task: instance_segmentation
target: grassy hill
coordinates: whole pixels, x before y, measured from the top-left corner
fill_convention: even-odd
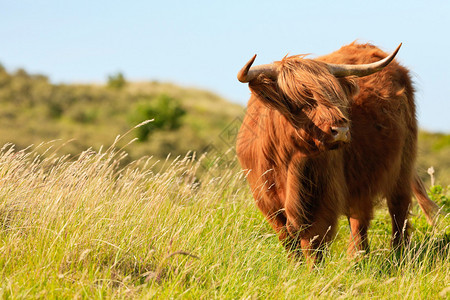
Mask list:
[[[54,147],[64,144],[59,152],[75,155],[90,147],[97,149],[102,145],[106,147],[112,144],[117,136],[123,134],[145,119],[156,119],[148,125],[152,132],[146,139],[138,141],[127,149],[130,161],[145,155],[149,155],[164,159],[170,152],[173,156],[184,155],[188,151],[201,151],[213,145],[221,151],[233,145],[219,135],[236,118],[244,113],[243,107],[229,102],[209,92],[191,88],[184,88],[167,83],[149,82],[128,83],[120,88],[102,85],[52,85],[45,76],[27,74],[23,69],[10,74],[0,66],[0,144],[15,143],[20,150],[32,144],[37,145],[44,141],[59,140]],[[158,127],[161,116],[176,108],[184,113],[176,120],[178,124],[174,128]],[[136,129],[118,144],[122,146],[138,135]]]
[[[111,76],[107,85],[86,84],[56,85],[49,82],[48,78],[42,75],[32,75],[23,70],[18,70],[12,73],[8,72],[0,65],[0,144],[13,143],[20,149],[50,141],[59,140],[51,143],[58,153],[76,156],[84,150],[91,148],[98,150],[102,146],[107,149],[118,135],[122,135],[139,123],[147,119],[156,119],[145,127],[133,131],[119,141],[117,146],[121,147],[137,136],[140,140],[125,148],[129,156],[124,161],[129,162],[145,156],[152,156],[158,159],[165,159],[170,152],[173,157],[180,155],[184,156],[189,150],[199,153],[207,151],[211,157],[224,153],[235,145],[235,135],[240,125],[245,107],[231,103],[208,91],[177,86],[169,83],[151,82],[127,82],[120,76]],[[446,185],[450,183],[450,135],[421,132],[419,139],[419,150],[418,169],[421,177],[429,182],[429,177],[425,170],[434,165],[436,172],[436,182]],[[143,139],[144,130],[149,130],[150,134]],[[181,115],[176,118],[176,111],[182,111]],[[42,146],[42,151],[49,146]]]

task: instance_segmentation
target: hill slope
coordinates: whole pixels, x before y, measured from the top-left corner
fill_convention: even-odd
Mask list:
[[[151,132],[147,137],[125,148],[129,155],[127,162],[144,156],[153,156],[159,159],[165,159],[170,152],[172,156],[183,155],[192,150],[200,153],[207,151],[213,156],[223,153],[235,145],[235,136],[240,125],[244,114],[244,107],[229,102],[210,92],[192,88],[187,88],[168,83],[150,82],[133,82],[115,86],[87,84],[57,85],[50,83],[47,77],[40,75],[31,75],[22,69],[9,74],[0,64],[0,145],[11,143],[16,144],[19,150],[33,144],[37,145],[45,141],[60,139],[55,145],[62,154],[78,155],[82,151],[91,147],[97,150],[101,146],[107,147],[112,144],[117,136],[123,134],[142,121],[154,118],[154,122],[148,125]],[[420,175],[429,182],[426,171],[429,166],[434,166],[438,183],[448,184],[450,177],[450,135],[422,132],[419,138],[419,152],[418,167]],[[119,142],[119,147],[124,145],[139,134],[139,130],[135,130]],[[182,111],[178,118],[172,113],[178,109]],[[163,122],[175,121],[171,126]]]
[[[156,119],[148,125],[151,132],[146,139],[137,142],[127,148],[131,159],[136,159],[144,155],[150,155],[164,159],[169,152],[173,155],[184,155],[188,150],[201,151],[213,145],[221,151],[233,145],[226,140],[221,139],[220,134],[233,120],[244,113],[244,107],[229,102],[209,92],[191,88],[186,88],[167,83],[149,82],[128,83],[120,89],[101,85],[52,85],[45,76],[28,74],[23,69],[11,74],[0,66],[0,144],[15,143],[19,149],[46,141],[61,139],[60,144],[73,140],[61,148],[60,152],[75,155],[90,147],[97,149],[101,146],[111,145],[117,136],[123,134],[145,119]],[[168,115],[167,118],[175,118],[166,112],[173,108],[182,111],[181,116],[176,120],[177,126],[154,125],[160,121],[161,115]],[[137,135],[133,132],[121,142],[122,146]]]

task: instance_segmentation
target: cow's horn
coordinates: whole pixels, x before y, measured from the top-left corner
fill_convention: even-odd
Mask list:
[[[327,63],[329,69],[332,74],[337,77],[354,76],[361,77],[369,75],[381,70],[389,64],[394,58],[398,52],[402,44],[402,42],[392,54],[381,60],[373,63],[367,64],[356,65],[340,64],[331,64]]]
[[[267,76],[273,79],[277,79],[278,71],[276,65],[272,64],[267,64],[251,67],[256,57],[256,53],[244,66],[238,73],[237,77],[240,82],[244,83],[249,82],[256,78],[259,75],[263,73]]]

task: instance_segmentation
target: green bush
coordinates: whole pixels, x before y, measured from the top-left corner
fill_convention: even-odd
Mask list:
[[[123,88],[126,84],[126,81],[124,76],[121,72],[117,72],[119,73],[108,76],[108,86],[115,89],[119,89]]]
[[[178,129],[181,125],[182,117],[186,114],[186,110],[183,108],[178,100],[165,94],[161,94],[155,98],[145,98],[137,102],[131,112],[129,119],[133,125],[135,125],[145,121],[153,119],[153,121],[136,129],[136,134],[140,141],[146,141],[151,133],[157,130],[173,130]]]
[[[89,107],[85,108],[82,106],[74,106],[70,111],[68,114],[71,119],[79,123],[93,123],[97,120],[98,114],[98,110],[94,107]]]

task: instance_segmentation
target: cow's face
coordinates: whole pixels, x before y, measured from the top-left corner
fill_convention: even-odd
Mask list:
[[[313,153],[336,149],[349,142],[351,138],[350,133],[349,100],[358,90],[354,81],[346,79],[339,79],[332,75],[325,64],[311,60],[307,60],[297,56],[297,57],[286,58],[280,62],[280,72],[276,82],[281,96],[296,107],[287,117],[295,128],[303,145],[307,151]]]
[[[261,77],[260,80],[250,82],[250,87],[266,105],[279,111],[294,127],[299,149],[307,155],[312,155],[324,151],[337,149],[350,142],[351,137],[350,133],[349,100],[358,89],[354,81],[343,78],[338,79],[330,73],[325,64],[311,60],[306,60],[299,57],[290,57],[278,62],[278,75],[276,80]]]

